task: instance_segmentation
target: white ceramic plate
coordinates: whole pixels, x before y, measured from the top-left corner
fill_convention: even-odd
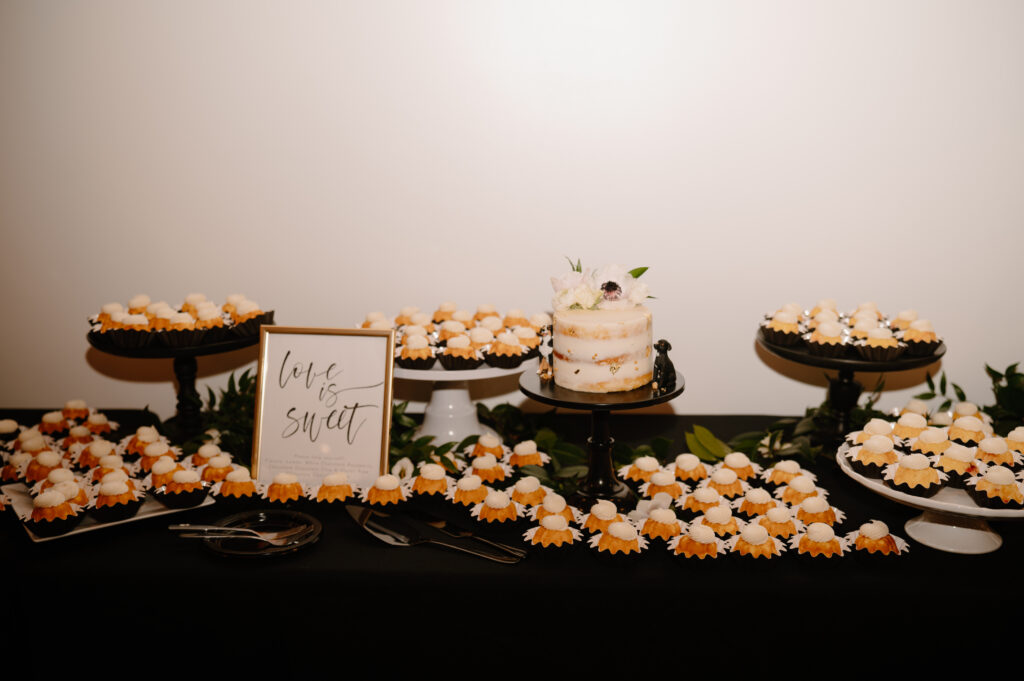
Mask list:
[[[33,542],[40,543],[132,522],[150,517],[174,514],[215,503],[214,498],[207,496],[203,503],[189,508],[177,509],[168,508],[152,497],[148,495],[139,510],[133,517],[118,521],[100,522],[88,516],[72,530],[62,534],[50,537],[40,537],[33,533],[27,525],[23,523],[26,532]],[[22,483],[9,483],[0,489],[10,500],[14,510],[20,517],[32,513],[32,498],[28,487]]]
[[[844,443],[838,450],[836,457],[842,471],[864,486],[887,498],[912,507],[964,516],[990,518],[1024,518],[1024,509],[991,509],[978,506],[965,490],[945,486],[931,498],[924,498],[899,492],[885,485],[881,480],[866,477],[854,471],[847,455],[850,449],[849,443]]]

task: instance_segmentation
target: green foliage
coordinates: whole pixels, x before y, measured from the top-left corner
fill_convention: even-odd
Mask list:
[[[984,407],[983,411],[992,418],[995,432],[1004,436],[1017,427],[1024,425],[1024,374],[1018,371],[1018,363],[1014,363],[1001,372],[997,371],[986,364],[985,369],[992,382],[992,388],[995,399],[995,404]]]
[[[389,459],[393,463],[402,458],[409,458],[414,464],[431,462],[441,464],[449,474],[458,475],[458,467],[451,457],[455,457],[467,447],[476,443],[478,436],[470,436],[457,443],[450,442],[434,445],[432,436],[415,437],[415,432],[418,422],[405,413],[409,402],[392,404],[392,417],[389,444]]]
[[[649,268],[647,267],[638,267],[633,269],[628,272],[634,279],[638,278],[644,274]]]
[[[967,401],[966,395],[963,389],[955,383],[948,382],[944,370],[940,376],[940,380],[937,387],[934,380],[930,373],[926,373],[926,383],[928,387],[927,391],[914,395],[914,399],[927,400],[931,400],[941,396],[943,400],[936,411],[948,411],[952,405],[953,397],[947,395],[947,386],[951,386],[956,399],[961,402]]]
[[[743,433],[733,438],[728,445],[737,451],[742,451],[759,463],[771,463],[783,458],[798,458],[811,462],[826,451],[832,451],[828,438],[840,429],[841,417],[826,401],[816,407],[809,407],[802,418],[791,418],[781,419],[764,430]],[[887,417],[884,413],[874,408],[880,398],[884,383],[881,379],[872,393],[867,396],[863,403],[855,406],[850,415],[850,430],[861,430],[870,419]]]
[[[686,432],[685,437],[689,451],[694,454],[703,461],[714,463],[724,458],[732,449],[725,443],[718,439],[706,428],[695,424],[692,432]]]
[[[254,421],[257,377],[251,369],[247,369],[236,379],[234,372],[230,375],[225,389],[221,390],[219,396],[207,385],[207,403],[201,414],[204,433],[186,442],[183,447],[184,453],[191,453],[209,439],[204,431],[215,430],[219,432],[219,445],[223,451],[230,453],[237,462],[247,466],[251,465],[251,458],[253,443]]]

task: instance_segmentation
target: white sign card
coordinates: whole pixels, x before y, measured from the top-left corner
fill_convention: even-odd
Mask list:
[[[317,488],[329,473],[346,472],[351,484],[363,487],[372,485],[378,476],[388,470],[388,450],[391,415],[394,336],[393,330],[332,329],[262,326],[261,331],[254,437],[253,478],[268,485],[280,473],[293,473],[305,487]]]

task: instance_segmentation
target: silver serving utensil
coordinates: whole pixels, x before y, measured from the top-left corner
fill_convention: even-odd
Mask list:
[[[258,531],[250,528],[240,527],[229,527],[214,525],[203,525],[177,524],[170,525],[168,529],[183,533],[178,536],[193,538],[249,538],[258,539],[277,546],[285,545],[308,532],[312,528],[302,525],[279,531]]]
[[[488,552],[465,545],[448,542],[426,536],[415,527],[413,523],[408,523],[370,508],[349,505],[345,506],[358,525],[380,540],[392,545],[407,547],[426,543],[441,546],[503,564],[515,564],[521,559],[515,556]]]
[[[251,535],[235,533],[190,533],[182,532],[176,536],[184,538],[219,539],[250,539],[263,542],[278,547],[292,544],[302,539],[303,535],[289,537],[282,539],[265,539]]]
[[[521,559],[529,553],[524,549],[506,544],[475,534],[469,530],[449,524],[446,520],[418,510],[414,512],[423,522],[449,536],[459,538],[469,538],[491,546]]]

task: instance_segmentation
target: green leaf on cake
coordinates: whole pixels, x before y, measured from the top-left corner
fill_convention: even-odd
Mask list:
[[[639,267],[633,269],[628,272],[634,279],[638,278],[644,274],[649,268],[647,267]]]

